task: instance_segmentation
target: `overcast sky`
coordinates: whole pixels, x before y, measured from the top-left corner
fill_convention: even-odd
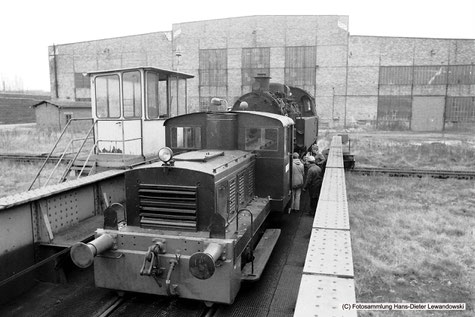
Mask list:
[[[462,38],[475,39],[475,0],[324,0],[293,0],[289,1],[277,0],[272,1],[254,0],[126,0],[4,0],[0,5],[0,91],[4,80],[8,83],[17,82],[21,83],[24,89],[36,89],[49,90],[48,45],[61,44],[161,31],[170,31],[174,23],[254,15],[349,15],[349,30],[351,35],[369,35],[440,38]]]

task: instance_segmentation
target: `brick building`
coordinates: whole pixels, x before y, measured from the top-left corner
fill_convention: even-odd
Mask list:
[[[475,40],[360,36],[349,35],[349,16],[249,16],[243,17],[172,24],[172,31],[52,46],[49,49],[52,98],[82,101],[89,99],[89,82],[81,73],[95,70],[144,65],[177,70],[195,75],[188,85],[188,96],[191,111],[206,110],[212,97],[222,97],[232,103],[242,94],[250,91],[253,76],[259,73],[267,73],[273,81],[303,88],[315,96],[318,112],[321,119],[335,125],[373,124],[382,128],[433,131],[474,124],[475,120]]]

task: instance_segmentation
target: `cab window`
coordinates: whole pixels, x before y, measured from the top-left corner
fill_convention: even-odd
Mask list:
[[[193,149],[201,149],[201,127],[173,127],[171,130],[171,144],[172,148]]]
[[[96,115],[100,118],[120,118],[120,100],[119,79],[119,75],[106,75],[96,77],[95,82]]]
[[[123,75],[123,91],[124,117],[126,118],[141,117],[142,111],[141,107],[142,103],[141,80],[139,71],[134,71],[130,72],[125,72]]]
[[[245,128],[245,150],[251,151],[254,150],[273,151],[277,151],[278,147],[277,141],[278,139],[278,129],[274,128]]]
[[[160,80],[159,74],[151,72],[146,72],[147,88],[146,96],[147,106],[147,118],[152,119],[165,118],[169,116],[167,102],[167,80]]]

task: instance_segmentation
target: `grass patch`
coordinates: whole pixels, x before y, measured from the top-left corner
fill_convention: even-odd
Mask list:
[[[1,154],[14,153],[23,153],[36,154],[49,153],[61,133],[57,131],[37,130],[34,125],[33,127],[25,128],[1,129],[0,132],[0,144]]]
[[[357,302],[388,302],[392,303],[415,302],[461,302],[467,304],[467,312],[432,311],[428,312],[359,312],[361,316],[473,316],[475,301],[475,246],[474,241],[475,219],[475,188],[472,180],[438,180],[430,178],[396,178],[383,176],[375,177],[360,176],[349,173],[347,177],[347,186],[350,215],[357,298]]]
[[[35,176],[41,166],[41,163],[20,163],[8,161],[0,161],[0,175],[2,175],[2,181],[0,181],[0,197],[2,197],[26,191],[29,187]],[[46,167],[50,170],[54,167],[51,164]]]
[[[429,169],[446,170],[471,170],[475,169],[475,138],[473,135],[449,134],[428,134],[400,133],[395,132],[390,134],[386,133],[375,133],[371,134],[351,134],[351,151],[355,156],[357,167],[376,167],[399,168]]]
[[[46,154],[50,152],[60,136],[62,131],[55,129],[45,129],[37,128],[35,124],[27,125],[10,125],[4,126],[0,125],[0,154]],[[78,149],[82,141],[85,137],[90,127],[88,123],[78,121],[74,121],[67,129],[57,146],[53,154],[58,155],[65,149],[71,150],[71,147]],[[70,142],[72,146],[68,148]]]

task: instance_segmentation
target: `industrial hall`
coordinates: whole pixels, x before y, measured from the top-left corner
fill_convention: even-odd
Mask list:
[[[149,66],[183,72],[194,76],[186,85],[188,104],[186,108],[177,100],[169,111],[170,115],[199,111],[215,110],[210,99],[217,97],[232,106],[240,96],[251,91],[255,76],[265,74],[273,82],[301,88],[314,97],[320,122],[331,127],[355,127],[363,125],[392,130],[437,131],[467,129],[475,123],[475,39],[388,37],[350,34],[350,17],[345,15],[330,15],[274,16],[261,15],[201,21],[174,23],[171,30],[128,36],[49,46],[51,100],[90,101],[90,80],[86,74],[93,71],[142,66]]]

